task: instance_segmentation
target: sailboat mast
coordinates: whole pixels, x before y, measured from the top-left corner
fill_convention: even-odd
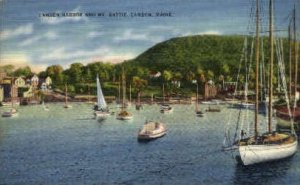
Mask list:
[[[121,79],[119,75],[119,79],[118,90],[118,104],[120,104],[121,98],[120,99],[121,93],[121,89],[120,85],[121,83]]]
[[[123,94],[122,101],[122,105],[123,109],[125,106],[125,102],[126,92],[125,87],[126,89],[125,84],[125,80],[124,67],[122,69],[122,88]]]
[[[270,42],[269,40],[270,48],[270,57],[269,74],[269,100],[268,123],[268,131],[271,132],[272,130],[272,112],[273,112],[272,108],[273,90],[273,79],[272,81],[273,75],[273,64],[274,56],[273,58],[274,53],[273,48],[273,1],[271,0],[269,2],[269,36]]]
[[[90,85],[88,83],[88,102],[90,102]]]
[[[255,71],[256,75],[255,92],[255,126],[255,136],[259,135],[258,134],[258,111],[259,87],[259,0],[256,0],[256,73]]]
[[[198,111],[198,83],[196,82],[197,89],[196,94],[197,92],[196,97],[196,111]]]
[[[164,86],[164,82],[163,84],[163,104],[165,103],[165,99]]]
[[[131,83],[130,86],[130,91],[129,89],[130,92],[129,101],[131,104]]]
[[[296,7],[294,4],[294,11],[293,15],[294,13],[293,19],[294,23],[293,27],[294,25],[294,51],[295,57],[294,55],[295,59],[295,72],[294,87],[295,95],[294,102],[295,100],[294,106],[296,106],[297,105],[296,100],[297,84],[297,80],[298,76],[297,78],[298,69],[297,71],[298,65],[298,54],[297,45],[296,30]]]
[[[67,85],[65,83],[65,103],[67,106]]]
[[[291,23],[290,21],[288,28],[288,34],[289,50],[289,100],[291,100],[292,92],[292,85],[291,87],[292,83],[292,51],[291,36]]]
[[[13,108],[14,107],[13,94],[13,83],[14,79],[12,76],[11,83],[11,90],[10,88],[11,94],[11,107]]]

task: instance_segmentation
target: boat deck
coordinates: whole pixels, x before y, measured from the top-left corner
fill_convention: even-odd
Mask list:
[[[260,136],[258,136],[255,140],[255,137],[250,137],[243,139],[240,140],[239,144],[240,146],[251,145],[255,145],[272,144],[286,144],[294,142],[297,138],[293,135],[285,133],[280,133],[274,132],[272,133],[264,134]]]

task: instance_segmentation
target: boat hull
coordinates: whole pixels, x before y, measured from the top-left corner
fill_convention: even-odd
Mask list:
[[[122,120],[130,120],[134,117],[132,116],[117,116],[117,119]]]
[[[161,106],[160,111],[162,113],[169,113],[173,112],[173,108],[169,106]]]
[[[296,139],[294,142],[286,144],[280,144],[260,145],[253,145],[239,146],[239,152],[240,158],[243,164],[246,165],[251,165],[255,164],[278,160],[290,157],[291,156],[297,151],[297,145],[298,143]]]
[[[151,135],[141,134],[138,135],[138,141],[148,141],[163,137],[164,136],[166,135],[166,131],[163,131],[163,132]]]
[[[64,105],[64,108],[69,109],[67,108],[72,108],[72,106],[70,105]]]
[[[18,113],[4,112],[3,114],[2,112],[2,117],[14,117],[18,115]]]
[[[109,112],[95,111],[94,114],[96,119],[99,120],[103,120],[107,118],[110,114]]]
[[[166,130],[164,124],[158,122],[154,122],[150,121],[151,122],[146,122],[142,130],[139,131],[138,136],[138,140],[141,141],[148,141],[162,137],[166,134]]]

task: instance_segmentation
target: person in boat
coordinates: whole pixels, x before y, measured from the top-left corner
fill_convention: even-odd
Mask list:
[[[244,139],[245,135],[246,137],[246,132],[243,130],[241,130],[241,139]]]

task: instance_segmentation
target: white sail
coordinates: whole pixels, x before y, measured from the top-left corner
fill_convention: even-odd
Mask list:
[[[98,75],[97,76],[96,80],[97,86],[97,104],[100,110],[101,109],[106,109],[107,107],[107,106],[104,96],[102,92],[102,90],[100,82]]]

